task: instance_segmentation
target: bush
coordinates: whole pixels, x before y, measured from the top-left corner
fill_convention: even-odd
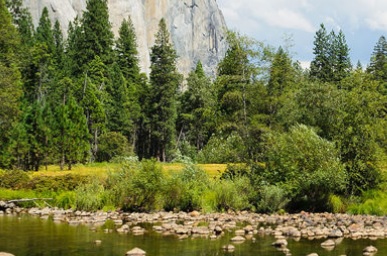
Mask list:
[[[383,216],[387,215],[387,196],[385,192],[377,190],[371,190],[364,193],[363,194],[360,201],[352,204],[348,207],[348,212],[352,214],[361,214],[374,215]]]
[[[286,196],[286,192],[280,187],[273,185],[269,185],[267,186],[263,186],[260,190],[259,200],[257,204],[257,210],[260,212],[268,213],[272,213],[277,212],[285,207],[289,200]]]
[[[63,192],[56,196],[55,201],[56,206],[63,209],[71,209],[71,208],[75,209],[77,201],[76,202],[77,194],[73,191],[65,191],[67,192]]]
[[[27,173],[23,171],[19,170],[13,170],[9,171],[5,171],[1,173],[0,174],[0,187],[4,188],[13,189],[20,189],[24,187],[25,185],[30,179]]]
[[[75,191],[76,196],[75,199],[75,206],[77,210],[90,211],[95,211],[99,210],[103,208],[105,204],[105,191],[104,186],[97,180],[99,179],[93,178],[90,183],[83,184],[78,187]]]
[[[298,125],[291,128],[288,133],[273,134],[266,139],[266,172],[263,173],[265,181],[270,184],[281,186],[283,190],[287,192],[293,206],[294,210],[323,211],[329,208],[328,200],[330,194],[344,191],[347,183],[347,176],[343,165],[340,161],[339,155],[334,144],[320,137],[310,128],[304,125]]]
[[[79,186],[86,183],[90,178],[90,177],[74,174],[65,174],[67,175],[55,176],[36,176],[31,179],[24,187],[28,189],[32,189],[38,191],[51,191],[55,192],[62,191],[73,191]]]
[[[133,155],[133,150],[128,141],[126,137],[120,133],[116,132],[109,132],[100,136],[99,141],[99,146],[97,154],[97,159],[95,159],[99,162],[109,161],[114,158],[120,156],[128,156]]]
[[[245,146],[245,143],[241,137],[237,133],[233,133],[225,138],[219,135],[213,135],[210,139],[206,146],[199,152],[197,157],[197,161],[201,163],[238,163],[243,162],[247,155],[247,150]]]
[[[242,210],[250,210],[253,208],[251,203],[251,199],[253,195],[253,189],[250,183],[250,180],[246,177],[237,177],[232,180],[226,179],[215,182],[214,185],[213,190],[215,194],[214,200],[216,201],[212,204],[216,207],[214,210],[223,212],[231,210],[235,211]]]

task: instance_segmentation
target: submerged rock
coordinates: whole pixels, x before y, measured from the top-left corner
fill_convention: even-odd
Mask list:
[[[146,252],[141,249],[136,247],[137,248],[135,248],[131,250],[126,253],[126,256],[145,256],[146,254]]]

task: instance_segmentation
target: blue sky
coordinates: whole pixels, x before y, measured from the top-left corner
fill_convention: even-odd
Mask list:
[[[328,31],[332,30],[339,31],[340,29],[344,32],[348,44],[351,50],[351,61],[355,66],[359,59],[365,67],[368,63],[374,47],[377,41],[381,35],[387,35],[387,0],[381,0],[263,0],[217,0],[219,6],[222,11],[229,29],[235,30],[243,34],[254,38],[276,47],[284,44],[284,38],[291,38],[293,46],[291,50],[294,59],[300,61],[305,67],[313,58],[313,44],[315,32],[319,29],[320,24],[324,23]]]

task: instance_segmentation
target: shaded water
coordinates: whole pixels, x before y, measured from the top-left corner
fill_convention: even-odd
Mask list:
[[[66,224],[59,224],[49,220],[45,220],[35,217],[24,215],[20,217],[8,216],[0,216],[0,251],[10,252],[18,256],[83,256],[87,255],[100,256],[124,256],[127,251],[135,247],[139,247],[147,252],[147,256],[203,256],[207,255],[212,256],[238,255],[249,256],[283,256],[284,254],[271,247],[274,237],[256,237],[256,242],[248,241],[242,244],[235,245],[236,249],[234,253],[224,253],[221,248],[223,245],[230,244],[229,240],[233,234],[226,234],[223,238],[213,241],[197,238],[180,241],[174,236],[164,237],[151,231],[142,236],[133,236],[129,234],[108,233],[91,231],[88,226],[70,226]],[[377,255],[387,255],[387,240],[352,240],[346,239],[332,251],[327,251],[319,246],[323,240],[315,240],[311,241],[303,239],[297,242],[290,239],[288,247],[293,255],[304,255],[315,252],[322,256],[336,256],[340,255],[355,256],[361,256],[364,248],[370,244],[380,249]],[[97,240],[102,240],[102,244],[98,246],[93,242]]]

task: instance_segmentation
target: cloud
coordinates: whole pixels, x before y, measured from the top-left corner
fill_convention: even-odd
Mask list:
[[[274,27],[281,28],[289,29],[300,30],[307,32],[313,32],[316,30],[315,29],[309,21],[299,13],[296,12],[291,10],[285,9],[279,9],[281,10],[264,12],[261,17],[262,17],[266,24],[267,24]]]

